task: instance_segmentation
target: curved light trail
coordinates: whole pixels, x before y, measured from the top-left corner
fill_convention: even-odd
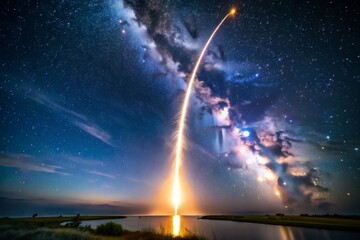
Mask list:
[[[195,78],[197,72],[203,57],[208,47],[216,33],[223,23],[230,15],[234,15],[236,11],[235,9],[232,9],[222,20],[217,26],[209,38],[201,52],[201,53],[196,63],[190,78],[185,95],[182,107],[181,112],[177,134],[176,154],[175,159],[175,169],[173,187],[173,191],[172,196],[174,208],[174,219],[178,219],[176,221],[178,226],[176,227],[177,231],[175,231],[175,223],[174,226],[174,235],[178,235],[179,233],[180,219],[178,215],[178,212],[181,200],[181,195],[180,178],[179,174],[181,161],[182,157],[182,153],[184,138],[184,130],[186,121],[187,113],[191,92]]]

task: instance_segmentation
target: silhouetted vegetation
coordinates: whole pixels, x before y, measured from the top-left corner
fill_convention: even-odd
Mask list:
[[[119,236],[123,234],[123,229],[121,224],[117,224],[113,222],[109,222],[102,224],[96,227],[95,233],[100,235],[107,236]]]
[[[32,215],[32,218],[34,218],[38,216],[38,213],[36,213]]]
[[[72,219],[73,220],[65,224],[65,227],[74,228],[75,228],[79,227],[81,223],[80,218],[80,214],[78,214]]]
[[[125,217],[117,216],[82,216],[78,215],[74,217],[50,217],[28,218],[4,218],[0,219],[0,239],[46,239],[61,240],[67,239],[80,240],[106,240],[115,239],[114,236],[119,240],[183,240],[205,240],[205,238],[189,231],[183,236],[174,236],[170,233],[165,233],[165,229],[159,232],[155,231],[154,229],[150,229],[134,232],[123,229],[121,225],[114,223],[108,223],[100,225],[96,230],[92,229],[90,225],[75,227],[77,224],[83,220],[116,219]],[[60,224],[67,221],[72,226],[74,227],[62,226]]]
[[[326,218],[333,218],[350,219],[360,219],[360,216],[356,215],[346,215],[334,214],[330,215],[332,214],[315,215],[311,215],[305,214],[306,215],[309,217],[313,217]]]

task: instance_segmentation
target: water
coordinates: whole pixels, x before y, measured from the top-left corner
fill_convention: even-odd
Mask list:
[[[314,239],[335,240],[360,239],[360,232],[350,232],[307,228],[260,224],[237,222],[214,220],[203,220],[193,216],[181,216],[181,222],[180,235],[184,234],[188,231],[201,235],[210,240],[213,239],[220,240],[224,239],[229,240],[241,239],[246,240],[257,240],[261,239],[268,240],[310,240]],[[94,228],[98,225],[110,221],[121,224],[125,229],[133,231],[152,228],[158,231],[169,233],[173,233],[172,216],[144,216],[140,218],[131,216],[124,219],[98,220],[83,221],[82,225],[90,225]]]

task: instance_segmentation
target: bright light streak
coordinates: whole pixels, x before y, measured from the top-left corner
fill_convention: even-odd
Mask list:
[[[190,78],[185,95],[182,107],[177,134],[177,140],[175,162],[175,171],[174,176],[173,191],[172,195],[174,208],[174,216],[178,215],[178,211],[181,201],[181,195],[180,178],[179,174],[182,156],[182,152],[184,139],[184,130],[186,121],[187,113],[191,92],[196,75],[197,72],[203,57],[208,47],[214,36],[225,20],[231,15],[235,15],[235,9],[232,9],[222,20],[215,29],[206,43],[196,63]]]
[[[174,215],[173,218],[173,234],[174,236],[178,236],[180,233],[180,216],[178,215]]]

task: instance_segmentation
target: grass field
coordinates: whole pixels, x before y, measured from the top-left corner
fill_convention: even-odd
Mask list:
[[[328,217],[324,216],[265,216],[242,216],[216,215],[202,216],[201,219],[216,220],[230,221],[243,222],[255,223],[266,224],[279,225],[301,227],[314,228],[335,230],[352,231],[360,231],[360,218],[356,218],[352,217],[347,218],[343,216],[336,217],[332,216]]]

